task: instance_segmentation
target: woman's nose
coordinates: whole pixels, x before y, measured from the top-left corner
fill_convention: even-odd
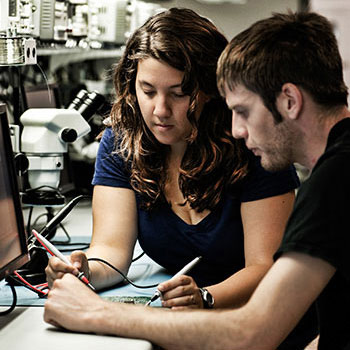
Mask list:
[[[154,111],[154,115],[158,116],[159,117],[166,117],[170,116],[170,107],[168,102],[166,96],[164,96],[160,95],[156,97],[155,102]]]

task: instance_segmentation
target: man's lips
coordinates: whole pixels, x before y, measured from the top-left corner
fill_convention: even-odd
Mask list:
[[[259,154],[260,153],[258,148],[250,147],[247,148],[255,155],[258,156]]]

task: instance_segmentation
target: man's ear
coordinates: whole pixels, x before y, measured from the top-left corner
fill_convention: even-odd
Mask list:
[[[297,119],[299,116],[302,108],[303,102],[303,96],[301,91],[295,84],[289,83],[285,83],[282,87],[279,95],[277,98],[276,102],[278,109],[282,115],[291,119]]]

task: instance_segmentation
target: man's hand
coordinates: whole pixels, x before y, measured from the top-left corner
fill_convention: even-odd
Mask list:
[[[74,331],[83,332],[95,332],[99,330],[96,327],[96,317],[105,307],[106,302],[104,301],[96,294],[76,277],[72,273],[67,273],[61,278],[54,281],[52,288],[48,294],[48,298],[45,304],[44,319],[47,323]]]
[[[79,271],[84,273],[84,274],[89,280],[89,270],[88,261],[86,255],[83,251],[74,251],[69,258],[72,264],[73,265],[68,265],[62,261],[58,258],[54,256],[49,259],[49,262],[45,270],[49,287],[52,288],[53,282],[57,279],[61,278],[67,273],[71,273],[78,276]]]

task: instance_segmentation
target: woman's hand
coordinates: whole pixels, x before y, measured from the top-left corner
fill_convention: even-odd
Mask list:
[[[162,307],[168,307],[174,309],[199,308],[203,308],[203,301],[198,287],[196,283],[191,276],[182,275],[175,278],[169,280],[158,285],[158,289],[162,294]]]
[[[52,287],[54,280],[62,278],[64,274],[69,273],[76,275],[80,272],[84,272],[84,274],[89,280],[90,276],[88,262],[87,258],[85,253],[81,251],[75,251],[71,254],[70,259],[72,265],[68,265],[56,257],[50,257],[48,265],[45,270],[49,287],[49,288],[53,288]]]

